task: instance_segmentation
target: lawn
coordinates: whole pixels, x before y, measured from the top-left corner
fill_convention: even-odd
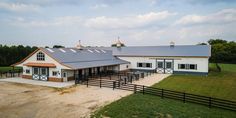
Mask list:
[[[13,70],[13,67],[8,66],[6,67],[0,67],[0,72],[8,72],[9,70]],[[14,69],[16,70],[21,69],[23,68],[19,67],[15,67]]]
[[[105,116],[113,118],[152,118],[150,117],[157,118],[209,118],[235,118],[236,116],[236,112],[235,112],[219,109],[214,108],[210,109],[207,107],[199,105],[188,103],[183,103],[179,101],[167,99],[161,99],[160,97],[149,95],[135,94],[131,95],[123,98],[106,106],[95,112],[92,116],[93,117],[103,117]]]
[[[210,64],[211,71],[208,76],[204,76],[184,75],[173,75],[154,85],[154,87],[162,88],[172,90],[179,91],[196,94],[220,98],[229,100],[236,101],[236,63],[235,65],[231,64],[220,64],[221,68],[222,68],[222,72],[217,72],[213,70],[215,70],[215,66],[214,64]]]
[[[215,108],[209,109],[208,107],[190,103],[182,103],[184,102],[168,99],[161,99],[160,97],[149,95],[136,94],[132,94],[132,95],[125,97],[102,108],[94,113],[93,117],[101,117],[106,116],[114,118],[128,118],[132,117],[139,118],[158,117],[163,118],[172,118],[170,117],[179,118],[223,118],[231,118],[236,117],[236,112],[220,109]],[[173,75],[165,79],[159,83],[154,85],[154,87],[169,89],[179,91],[183,91],[196,94],[209,96],[231,100],[236,101],[236,65],[228,64],[221,64],[222,69],[221,73],[215,71],[211,71],[208,76],[179,75]],[[211,70],[215,70],[214,64],[210,64]]]

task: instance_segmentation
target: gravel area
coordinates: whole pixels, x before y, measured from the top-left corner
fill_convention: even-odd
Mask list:
[[[26,84],[7,82],[0,81],[0,116],[3,118],[46,118],[50,116],[50,118],[68,118],[89,117],[90,114],[101,107],[111,103],[112,102],[134,93],[130,91],[118,90],[117,89],[113,90],[110,88],[102,88],[82,85],[72,86],[68,88],[56,88]],[[140,84],[148,86],[156,83],[170,75],[155,74],[147,77],[138,81],[134,82],[136,84]]]

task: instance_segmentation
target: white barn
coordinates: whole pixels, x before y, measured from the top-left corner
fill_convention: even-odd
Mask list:
[[[23,67],[23,71],[22,78],[47,81],[52,81],[61,82],[73,80],[78,76],[87,75],[98,74],[103,72],[112,71],[118,72],[126,70],[139,71],[155,71],[158,73],[188,74],[193,74],[208,75],[208,68],[209,58],[211,55],[211,47],[208,45],[181,45],[159,46],[146,46],[124,47],[120,47],[120,45],[117,47],[101,47],[83,48],[80,44],[75,48],[39,48],[27,57],[21,61],[13,65]]]

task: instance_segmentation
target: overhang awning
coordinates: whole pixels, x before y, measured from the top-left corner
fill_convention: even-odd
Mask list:
[[[30,62],[22,65],[27,66],[34,67],[32,66],[37,67],[45,67],[56,68],[56,65],[52,63],[36,63]]]

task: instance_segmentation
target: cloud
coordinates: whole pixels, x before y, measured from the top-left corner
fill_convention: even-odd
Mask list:
[[[38,6],[31,4],[16,3],[8,3],[0,2],[0,9],[1,9],[14,12],[27,12],[38,11],[39,10],[39,6]]]
[[[65,16],[61,17],[57,17],[52,19],[46,20],[31,20],[25,19],[21,17],[18,17],[12,20],[12,25],[18,26],[29,27],[48,27],[55,26],[53,27],[58,26],[58,27],[63,26],[77,26],[81,24],[82,18],[79,16]]]
[[[220,11],[212,14],[207,15],[203,16],[205,15],[187,15],[181,18],[177,21],[176,22],[175,24],[180,25],[190,25],[207,24],[218,24],[229,23],[236,22],[236,9],[224,9]]]
[[[110,17],[102,16],[88,19],[84,26],[86,26],[90,28],[101,29],[110,29],[127,28],[133,28],[142,27],[153,23],[159,21],[163,20],[169,17],[169,16],[176,15],[176,13],[171,13],[167,11],[164,11],[160,12],[151,12],[146,14],[140,15],[130,16],[122,17],[116,18],[118,17]]]
[[[95,10],[100,9],[108,8],[110,6],[106,4],[97,4],[95,5],[90,7],[90,8]]]

